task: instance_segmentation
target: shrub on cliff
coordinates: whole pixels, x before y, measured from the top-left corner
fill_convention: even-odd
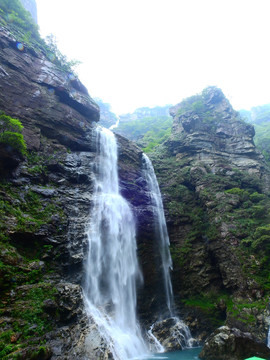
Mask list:
[[[31,16],[29,12],[25,10],[23,6],[19,0],[0,0],[0,14],[4,19],[7,23],[11,23],[26,32],[31,32],[31,36],[37,39],[40,39],[38,28]]]
[[[26,155],[26,145],[23,136],[21,132],[22,132],[23,127],[20,121],[4,114],[5,113],[0,113],[0,143],[3,143],[8,145],[19,152],[23,155]]]

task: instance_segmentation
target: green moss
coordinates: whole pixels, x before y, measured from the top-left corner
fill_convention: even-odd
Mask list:
[[[49,285],[51,284],[42,284],[36,285],[28,290],[26,289],[20,290],[17,298],[18,299],[16,308],[12,309],[12,316],[16,319],[21,320],[15,323],[14,330],[22,332],[22,336],[25,340],[30,336],[41,336],[52,329],[53,319],[49,315],[44,312],[43,303],[46,299],[54,300],[57,290]],[[22,295],[22,298],[18,296]]]
[[[10,314],[13,320],[12,325],[9,323],[1,323],[6,328],[12,326],[12,329],[9,329],[0,333],[0,353],[1,359],[19,359],[21,355],[18,350],[22,349],[30,345],[27,355],[29,359],[42,359],[44,356],[49,354],[49,351],[45,345],[41,344],[45,342],[42,338],[45,334],[51,330],[55,320],[56,319],[44,311],[44,301],[47,299],[54,300],[57,294],[57,290],[49,284],[42,283],[37,285],[27,287],[25,286],[16,291],[16,296],[9,305],[10,307]]]
[[[3,112],[0,112],[0,143],[3,143],[8,145],[23,155],[26,155],[26,144],[24,140],[23,136],[21,133],[23,127],[20,121],[4,114]]]
[[[256,324],[257,320],[257,318],[255,314],[259,311],[257,310],[262,311],[266,309],[268,305],[268,299],[264,298],[262,300],[249,302],[244,300],[242,301],[236,300],[230,304],[230,305],[227,309],[228,316],[236,319],[236,320],[241,322],[247,325],[251,325],[252,326]]]
[[[30,190],[25,193],[23,199],[21,199],[21,194],[16,188],[12,188],[7,185],[2,185],[2,187],[9,196],[9,199],[4,199],[0,197],[0,213],[2,216],[2,220],[0,220],[0,226],[3,230],[7,228],[5,220],[11,216],[15,218],[16,225],[15,230],[19,232],[32,232],[36,231],[44,224],[50,223],[52,214],[59,214],[61,219],[65,216],[62,209],[52,198],[49,202],[40,195]]]

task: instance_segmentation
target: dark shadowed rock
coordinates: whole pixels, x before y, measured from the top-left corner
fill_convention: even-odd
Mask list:
[[[239,330],[235,328],[231,328],[224,326],[219,328],[207,339],[205,344],[199,356],[203,360],[242,360],[254,356],[265,358],[269,358],[270,354],[270,349],[263,343],[258,342],[252,335],[248,333],[244,333]]]

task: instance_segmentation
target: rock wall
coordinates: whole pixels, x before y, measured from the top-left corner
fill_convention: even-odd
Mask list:
[[[269,199],[267,194],[269,187],[269,169],[262,155],[253,144],[254,129],[252,125],[245,123],[231,106],[220,90],[214,87],[209,87],[200,94],[187,99],[169,110],[174,118],[172,135],[163,145],[159,146],[151,156],[163,195],[167,221],[171,243],[171,249],[174,265],[172,276],[176,299],[176,303],[190,327],[193,335],[199,334],[202,339],[212,330],[225,323],[245,331],[251,332],[261,340],[266,340],[268,325],[268,294],[269,250],[267,245],[268,233],[266,229],[269,219],[268,213]]]
[[[87,240],[86,233],[91,214],[93,183],[95,169],[93,165],[96,154],[96,143],[95,128],[99,119],[99,109],[79,80],[73,75],[49,60],[42,49],[18,45],[16,37],[5,27],[0,27],[0,34],[0,110],[21,121],[24,127],[23,133],[29,155],[23,157],[9,146],[2,144],[0,151],[0,206],[1,215],[0,226],[2,235],[0,242],[1,308],[0,320],[3,325],[0,334],[7,334],[6,346],[10,346],[9,351],[16,351],[25,359],[31,358],[72,359],[100,359],[110,355],[107,345],[98,333],[96,325],[89,322],[84,311],[81,285],[84,281],[84,263],[87,251]],[[139,311],[145,323],[150,322],[159,302],[155,297],[155,290],[160,280],[155,277],[155,268],[152,263],[154,244],[151,206],[142,171],[142,153],[139,148],[121,136],[117,136],[119,148],[119,165],[120,187],[123,195],[130,203],[137,220],[138,248],[142,270],[145,277],[145,286],[140,288]],[[38,344],[45,342],[43,348]]]

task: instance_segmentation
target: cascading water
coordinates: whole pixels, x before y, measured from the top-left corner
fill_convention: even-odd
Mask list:
[[[170,271],[172,270],[172,261],[169,248],[170,244],[164,213],[162,200],[160,191],[159,187],[153,167],[151,162],[147,155],[143,154],[144,164],[144,168],[145,176],[151,197],[153,208],[154,217],[156,224],[156,238],[157,236],[159,250],[162,262],[162,266],[163,280],[165,290],[166,298],[166,302],[170,315],[174,314],[173,313],[173,293],[170,275]]]
[[[151,162],[147,155],[143,154],[145,176],[151,197],[155,222],[156,222],[156,237],[158,241],[159,251],[161,259],[162,265],[163,280],[166,298],[166,302],[170,317],[172,318],[174,325],[172,328],[174,338],[176,338],[182,348],[187,348],[192,347],[194,340],[191,336],[190,330],[184,322],[174,315],[174,309],[173,292],[170,274],[172,267],[172,261],[169,248],[170,244],[166,223],[161,195],[159,187],[153,167]],[[151,336],[153,336],[153,332],[154,324],[149,331]]]
[[[93,318],[99,329],[100,334],[110,346],[114,359],[125,360],[140,356],[147,353],[147,348],[143,340],[136,316],[136,282],[141,276],[138,265],[136,254],[135,222],[129,205],[119,192],[117,162],[117,144],[114,134],[109,130],[97,127],[97,143],[98,153],[96,165],[97,173],[95,182],[94,201],[88,233],[89,248],[86,269],[86,280],[84,290],[85,306],[89,316]]]

